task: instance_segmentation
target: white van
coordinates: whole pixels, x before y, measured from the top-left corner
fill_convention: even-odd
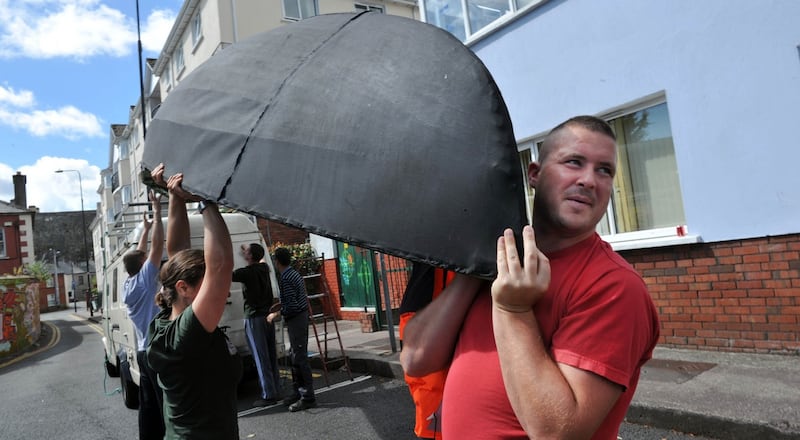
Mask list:
[[[124,283],[128,276],[122,262],[123,256],[126,252],[136,249],[142,228],[141,224],[129,234],[129,246],[117,254],[105,270],[104,282],[103,339],[106,371],[110,377],[120,377],[122,394],[125,405],[132,409],[138,408],[138,390],[140,371],[136,356],[137,343],[133,323],[128,317],[127,309],[122,298]],[[240,253],[240,249],[243,244],[260,243],[266,251],[265,259],[270,269],[271,280],[274,298],[278,298],[278,283],[273,265],[266,245],[256,225],[248,215],[240,213],[223,213],[222,215],[230,233],[234,253],[234,268],[244,267],[246,263]],[[246,339],[244,327],[243,300],[240,283],[233,281],[228,301],[219,326],[244,358],[252,358]],[[191,247],[203,248],[203,223],[202,216],[190,213]],[[283,341],[278,341],[277,347],[279,359],[283,354]],[[282,321],[276,329],[276,337],[282,339]],[[166,232],[166,218],[163,225]]]

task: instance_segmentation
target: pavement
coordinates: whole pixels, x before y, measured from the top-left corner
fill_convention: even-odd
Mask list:
[[[800,355],[779,355],[730,353],[657,347],[653,358],[643,368],[637,390],[627,414],[627,421],[721,440],[734,439],[748,439],[771,440],[800,439]],[[395,328],[394,349],[388,330],[369,333],[362,332],[360,322],[339,320],[337,324],[343,347],[353,373],[362,373],[403,380],[403,372],[399,362],[399,341]],[[338,341],[329,338],[328,345],[332,357],[338,354]],[[317,348],[314,333],[310,331],[309,351]],[[96,312],[92,319],[84,309],[77,314],[97,322],[99,317]],[[331,364],[329,368],[343,368],[343,364]],[[318,359],[315,367],[322,367]]]

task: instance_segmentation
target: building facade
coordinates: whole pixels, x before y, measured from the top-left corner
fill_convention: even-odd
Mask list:
[[[611,204],[597,231],[640,271],[648,284],[662,319],[662,345],[730,351],[800,353],[800,193],[793,190],[800,182],[795,166],[800,160],[800,149],[792,129],[800,112],[800,42],[797,31],[800,3],[781,1],[725,1],[549,0],[472,1],[436,0],[420,0],[425,19],[456,34],[484,61],[500,88],[512,118],[522,166],[537,158],[538,144],[551,127],[576,114],[598,115],[611,123],[618,136],[618,170]]]
[[[27,207],[26,192],[25,186],[27,177],[18,172],[12,177],[15,194],[15,199],[9,202],[0,201],[0,275],[13,273],[20,268],[35,261],[33,228],[35,216],[37,211],[35,207]]]

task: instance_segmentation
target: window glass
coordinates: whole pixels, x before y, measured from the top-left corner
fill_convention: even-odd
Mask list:
[[[299,20],[317,15],[317,5],[315,0],[283,0],[284,16],[288,19]]]
[[[443,29],[449,32],[462,41],[466,40],[466,32],[462,4],[460,0],[432,0],[424,2],[426,17],[426,22]]]
[[[112,283],[112,301],[113,303],[117,303],[118,299],[118,269],[120,268],[116,268],[113,270]]]
[[[193,46],[198,43],[202,36],[202,27],[201,14],[198,12],[193,19],[192,26],[192,40]]]
[[[120,193],[121,193],[122,203],[124,204],[128,204],[132,202],[131,193],[131,187],[128,185],[122,187]]]
[[[506,0],[467,0],[468,10],[469,14],[470,32],[474,34],[483,28],[487,26],[510,11],[510,3]]]
[[[618,163],[610,212],[614,216],[605,222],[609,233],[623,233],[685,224],[685,218],[668,112],[666,103],[662,103],[609,121],[617,135]]]
[[[372,5],[368,5],[356,3],[355,6],[355,11],[357,12],[370,11],[380,13],[384,13],[384,8],[381,6]]]
[[[184,64],[183,49],[180,45],[175,51],[173,58],[174,60],[175,68],[176,76],[183,70]]]
[[[172,84],[172,79],[171,70],[168,62],[167,65],[164,67],[163,76],[165,87],[168,90]]]
[[[127,159],[129,154],[128,144],[127,140],[121,140],[117,145],[119,152],[118,157],[114,159]],[[115,150],[115,154],[116,156],[116,152]]]
[[[0,229],[0,256],[4,257],[7,256],[6,251],[6,246],[5,231],[4,229]]]
[[[317,11],[316,2],[313,0],[299,0],[301,16],[301,18],[308,18],[317,15]]]

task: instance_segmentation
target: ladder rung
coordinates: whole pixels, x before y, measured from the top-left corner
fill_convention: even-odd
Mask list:
[[[326,296],[326,294],[324,293],[320,293],[316,294],[309,294],[308,297],[310,299],[317,299]]]
[[[304,279],[308,279],[321,277],[321,274],[319,273],[315,273],[317,274],[313,274],[305,275],[303,277]]]

